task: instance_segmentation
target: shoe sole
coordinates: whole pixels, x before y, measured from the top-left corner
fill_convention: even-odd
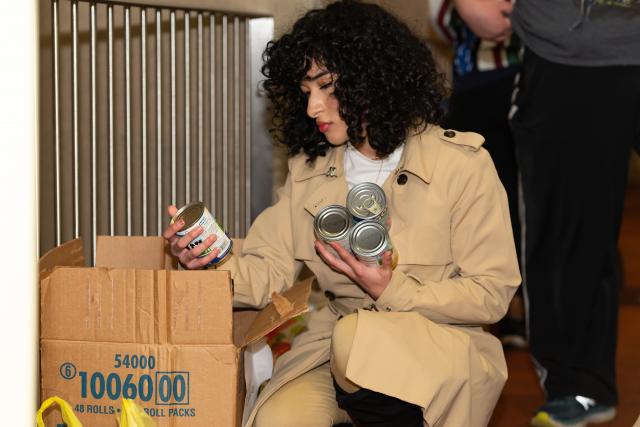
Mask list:
[[[508,348],[523,349],[527,348],[528,344],[526,340],[522,336],[516,335],[505,335],[500,338],[503,346]]]
[[[562,423],[553,419],[547,412],[539,412],[531,421],[530,425],[533,427],[585,427],[589,424],[595,424],[604,423],[612,420],[616,415],[616,408],[612,408],[607,410],[591,414],[587,416],[582,420],[576,423]]]

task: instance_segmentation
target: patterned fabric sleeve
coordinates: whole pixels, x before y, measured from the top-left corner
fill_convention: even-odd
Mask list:
[[[453,72],[456,77],[464,76],[472,73],[490,71],[503,69],[520,64],[519,54],[521,47],[520,39],[514,34],[506,41],[498,43],[482,39],[475,35],[458,14],[451,0],[431,0],[430,5],[430,10],[433,17],[433,24],[441,38],[450,42],[454,50],[453,65]],[[635,1],[633,0],[620,0],[624,1]]]

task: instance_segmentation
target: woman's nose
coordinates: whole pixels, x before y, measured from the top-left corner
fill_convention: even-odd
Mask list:
[[[310,93],[308,98],[307,105],[307,115],[312,118],[317,118],[322,111],[324,106],[321,98],[318,94]]]

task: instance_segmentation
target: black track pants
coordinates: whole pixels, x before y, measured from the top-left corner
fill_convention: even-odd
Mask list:
[[[617,244],[627,178],[629,157],[632,146],[640,141],[640,66],[577,67],[551,63],[527,49],[515,99],[516,111],[511,119],[525,207],[523,232],[524,250],[522,267],[527,300],[530,348],[549,399],[570,394],[588,396],[603,404],[616,404],[615,363],[620,276],[617,259]]]

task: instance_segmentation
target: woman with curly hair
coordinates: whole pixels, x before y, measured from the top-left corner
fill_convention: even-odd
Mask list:
[[[307,13],[282,37],[269,43],[264,54],[264,88],[274,107],[274,136],[289,148],[289,174],[276,204],[262,212],[249,231],[241,252],[233,254],[218,269],[229,270],[234,281],[234,305],[264,307],[272,294],[291,287],[304,264],[313,272],[328,301],[326,306],[311,313],[307,329],[276,362],[273,376],[259,396],[245,426],[330,426],[351,421],[359,426],[486,426],[507,375],[500,342],[481,328],[502,318],[520,281],[505,194],[480,135],[440,129],[443,82],[427,46],[397,19],[376,5],[346,0]],[[385,253],[379,266],[363,263],[339,245],[331,243],[332,251],[314,237],[314,216],[328,204],[345,205],[348,190],[360,182],[375,182],[385,190],[390,218],[390,237],[399,262],[393,264],[391,250]],[[218,249],[200,259],[199,255],[215,241],[213,236],[191,250],[186,246],[201,230],[180,238],[175,233],[184,225],[178,221],[163,232],[175,255],[186,268],[202,268],[218,256]],[[169,215],[175,215],[176,207],[169,206]]]

